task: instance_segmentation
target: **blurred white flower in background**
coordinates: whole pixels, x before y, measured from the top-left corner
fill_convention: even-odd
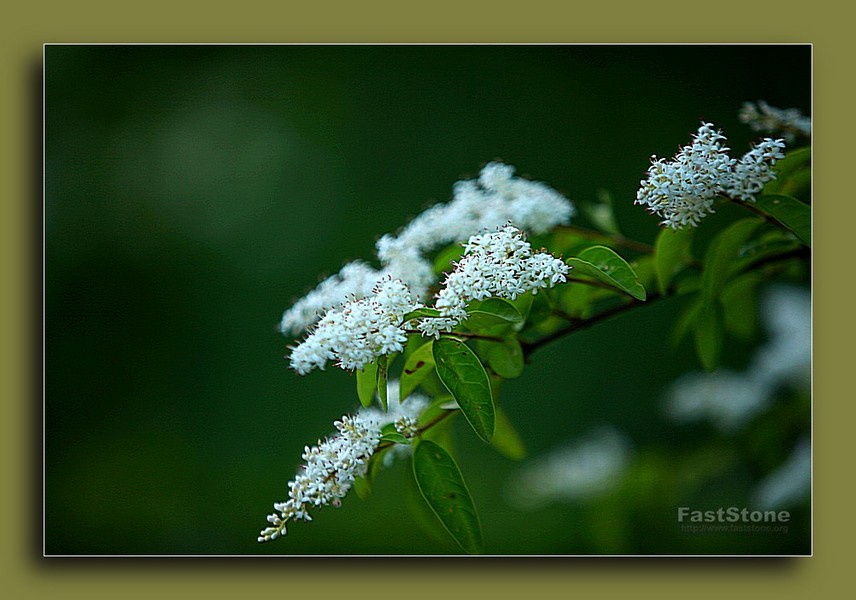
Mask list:
[[[507,487],[507,496],[510,503],[521,510],[531,510],[550,503],[588,500],[608,491],[619,483],[630,462],[631,446],[627,437],[612,426],[602,426],[590,431],[586,435],[533,460],[526,464],[513,475]]]
[[[795,142],[798,136],[807,137],[811,136],[812,125],[811,118],[804,115],[796,108],[782,109],[771,106],[763,100],[759,100],[757,103],[749,102],[744,103],[739,113],[739,119],[750,126],[756,132],[782,135],[789,144]]]
[[[576,211],[571,202],[546,184],[515,176],[515,167],[498,162],[490,162],[483,168],[478,179],[457,181],[451,202],[435,204],[417,216],[396,235],[386,234],[377,241],[376,248],[381,267],[377,269],[359,261],[347,264],[339,273],[325,280],[284,312],[279,328],[284,334],[298,335],[322,317],[328,310],[341,308],[348,299],[370,295],[375,284],[388,276],[406,283],[415,299],[424,298],[435,278],[430,253],[449,244],[465,241],[472,236],[501,227],[510,221],[521,229],[536,234],[545,233],[557,225],[568,224]]]
[[[667,392],[665,413],[676,422],[683,423],[707,420],[724,433],[734,433],[756,416],[769,408],[776,390],[782,387],[808,389],[811,382],[811,297],[809,290],[790,286],[775,286],[768,290],[761,303],[761,317],[768,334],[768,341],[756,351],[747,371],[739,373],[723,370],[712,373],[690,373],[679,378]]]

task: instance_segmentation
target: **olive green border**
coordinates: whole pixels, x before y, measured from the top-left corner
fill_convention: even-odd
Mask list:
[[[850,290],[833,291],[833,276],[846,246],[834,247],[837,232],[848,225],[842,210],[852,214],[854,202],[839,189],[836,166],[849,158],[849,150],[834,132],[849,130],[853,120],[841,110],[853,94],[847,19],[824,15],[821,4],[720,2],[712,4],[619,2],[599,3],[545,3],[429,2],[243,2],[237,5],[151,1],[147,3],[82,2],[40,2],[4,8],[0,57],[3,136],[2,177],[2,264],[5,287],[2,315],[4,394],[0,459],[4,473],[2,570],[4,595],[11,598],[312,598],[462,598],[803,598],[841,579],[843,588],[852,551],[846,535],[851,529],[843,481],[851,470],[853,403],[844,384],[850,350],[844,343],[845,308]],[[815,180],[815,512],[814,557],[794,559],[570,559],[566,558],[446,559],[363,558],[357,559],[92,559],[41,558],[40,359],[40,142],[34,134],[40,121],[39,70],[43,42],[218,42],[351,43],[355,42],[568,43],[812,43],[815,63],[815,156],[819,166]]]

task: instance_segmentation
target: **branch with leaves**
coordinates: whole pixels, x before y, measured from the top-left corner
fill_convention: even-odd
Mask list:
[[[725,337],[739,322],[739,311],[758,284],[809,264],[811,243],[810,152],[807,147],[786,150],[784,140],[765,138],[741,158],[731,158],[722,133],[704,122],[691,142],[670,161],[654,159],[635,201],[663,219],[664,227],[652,244],[625,237],[601,203],[594,229],[570,224],[577,211],[572,203],[545,184],[514,176],[514,168],[498,162],[486,165],[477,180],[457,182],[452,201],[429,208],[398,233],[382,236],[377,245],[378,268],[362,262],[349,264],[284,313],[281,328],[287,335],[302,336],[289,355],[291,367],[301,376],[331,364],[356,374],[356,396],[363,408],[335,422],[337,434],[305,450],[303,468],[288,485],[288,499],[277,503],[258,541],[270,541],[285,534],[289,523],[312,520],[312,514],[327,506],[338,506],[352,488],[364,496],[380,471],[398,457],[410,461],[414,480],[428,507],[465,553],[482,553],[483,541],[475,504],[447,441],[452,416],[461,415],[479,440],[511,455],[520,438],[498,404],[503,381],[523,376],[534,351],[581,330],[655,302],[678,296],[687,297],[686,308],[675,319],[673,340],[692,334],[700,363],[708,370],[717,369]],[[695,229],[722,203],[732,203],[747,211],[744,217],[729,221],[701,245],[694,238]]]

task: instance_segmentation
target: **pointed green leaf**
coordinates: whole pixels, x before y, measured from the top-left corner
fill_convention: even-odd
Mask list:
[[[718,301],[703,306],[696,320],[694,330],[694,336],[697,354],[704,369],[708,371],[714,371],[718,366],[724,341],[725,330],[721,307]]]
[[[670,342],[673,348],[677,348],[684,339],[693,329],[696,321],[701,312],[703,303],[702,298],[699,296],[692,300],[690,304],[682,311],[676,321],[670,337]]]
[[[705,255],[702,282],[702,291],[705,303],[712,304],[719,296],[727,283],[735,272],[738,258],[750,238],[763,223],[762,219],[755,217],[750,217],[735,222],[717,234],[712,241]]]
[[[773,217],[778,222],[791,231],[807,246],[811,246],[811,207],[797,199],[787,195],[767,195],[758,198],[756,205],[759,209]]]
[[[496,450],[508,458],[515,460],[523,460],[526,456],[526,448],[520,436],[503,410],[497,407],[496,412],[496,429],[492,444]]]
[[[658,235],[655,245],[655,251],[656,269],[658,288],[661,295],[666,295],[673,279],[682,269],[692,262],[691,245],[695,228],[686,228],[679,230],[674,230],[670,228],[664,228]]]
[[[565,260],[567,264],[573,268],[569,275],[569,281],[581,276],[591,278],[614,287],[639,300],[646,300],[646,291],[639,281],[634,271],[627,262],[612,250],[604,246],[593,246],[582,251],[577,257]]]
[[[774,168],[777,174],[777,178],[767,183],[764,189],[764,194],[787,194],[794,185],[794,180],[799,179],[801,174],[807,172],[810,176],[811,170],[811,147],[803,147],[787,151],[784,159],[778,161]]]
[[[440,310],[427,307],[420,307],[411,311],[404,316],[402,322],[405,323],[411,319],[422,318],[436,318],[441,316]]]
[[[358,497],[362,500],[366,499],[371,495],[372,491],[372,486],[370,482],[365,478],[361,477],[355,477],[353,484],[353,488]]]
[[[397,432],[383,434],[379,439],[380,442],[390,442],[396,444],[401,444],[408,445],[412,442],[408,438],[401,434]]]
[[[500,342],[481,340],[477,341],[477,348],[479,353],[494,372],[505,379],[512,379],[520,376],[524,369],[524,357],[521,345],[517,339],[512,337],[504,339]]]
[[[373,362],[365,366],[363,369],[356,372],[356,378],[358,395],[362,406],[367,408],[371,406],[374,400],[375,394],[377,387],[377,364]]]
[[[399,401],[402,402],[407,398],[434,368],[433,341],[429,342],[421,346],[410,355],[404,365],[399,382],[399,388],[400,392]]]
[[[513,300],[511,302],[521,315],[524,322],[528,319],[535,297],[531,292],[527,292]]]
[[[515,306],[508,301],[500,298],[489,298],[483,301],[474,302],[466,309],[468,316],[466,323],[467,327],[473,330],[484,330],[495,326],[512,325],[523,322],[523,317]]]
[[[490,443],[495,427],[495,410],[489,381],[486,371],[472,350],[462,341],[447,337],[442,337],[433,342],[433,351],[436,371],[441,381],[458,403],[464,416],[475,431],[485,441]]]
[[[389,442],[397,444],[404,444],[408,445],[412,442],[397,430],[394,423],[388,423],[381,428],[380,442]]]
[[[725,329],[739,338],[745,340],[750,339],[757,327],[757,291],[763,277],[757,273],[748,273],[735,279],[726,286],[721,296]]]
[[[433,267],[434,273],[439,274],[452,271],[454,267],[454,263],[460,260],[464,253],[464,248],[462,244],[454,244],[445,248],[438,253],[434,261]]]
[[[439,445],[428,440],[423,440],[415,446],[412,460],[414,477],[422,497],[443,525],[465,552],[472,554],[482,553],[483,541],[478,516],[471,496],[459,469],[452,457]]]
[[[385,413],[388,409],[388,391],[387,387],[388,375],[388,357],[384,355],[385,356],[379,356],[375,361],[377,366],[376,377],[378,395],[382,408]]]

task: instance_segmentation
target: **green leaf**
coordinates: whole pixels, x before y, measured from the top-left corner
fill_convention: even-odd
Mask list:
[[[787,151],[785,158],[776,162],[775,169],[777,174],[777,178],[767,183],[764,189],[764,194],[779,194],[786,193],[791,186],[792,182],[801,172],[806,171],[810,173],[811,167],[811,147],[803,147]]]
[[[379,356],[376,360],[377,367],[376,378],[378,395],[382,408],[385,413],[388,409],[388,391],[387,387],[388,375],[388,357],[384,355],[385,356]]]
[[[454,268],[452,263],[460,260],[464,253],[464,248],[462,244],[453,244],[440,251],[435,259],[433,266],[434,272],[438,275],[445,272],[450,272]]]
[[[378,368],[376,363],[372,362],[356,372],[356,378],[358,395],[362,406],[367,408],[371,406],[374,400],[375,392],[378,380],[377,373]]]
[[[579,276],[589,277],[612,286],[639,300],[646,300],[646,291],[638,280],[636,274],[627,262],[612,250],[604,246],[593,246],[582,251],[577,257],[565,260],[567,264],[573,268],[569,275],[569,280]]]
[[[695,322],[694,331],[694,337],[697,354],[704,369],[708,371],[715,371],[720,360],[724,339],[725,330],[721,304],[717,301],[703,306]]]
[[[502,409],[497,406],[496,413],[496,429],[492,444],[496,450],[508,458],[515,460],[523,460],[526,456],[526,449],[524,444],[518,433]]]
[[[437,374],[444,385],[458,403],[464,416],[475,431],[483,440],[489,443],[493,435],[495,427],[495,410],[488,376],[480,361],[468,346],[462,341],[447,337],[442,337],[433,342],[433,352]]]
[[[401,434],[397,432],[383,434],[379,439],[380,442],[391,442],[391,443],[408,445],[412,442],[408,438]]]
[[[756,298],[758,288],[763,278],[757,273],[749,273],[735,279],[726,286],[721,296],[725,329],[739,338],[747,341],[754,334],[757,327],[757,303]]]
[[[506,379],[512,379],[520,376],[524,369],[524,354],[519,341],[513,337],[504,339],[500,342],[481,340],[477,341],[477,349],[488,365],[496,374]]]
[[[742,250],[750,238],[763,223],[762,219],[755,217],[750,217],[735,222],[717,234],[712,241],[705,255],[702,282],[702,294],[706,304],[712,304],[719,296],[723,289],[734,273],[737,260],[741,255]]]
[[[492,297],[479,302],[473,302],[466,310],[468,317],[466,323],[468,328],[479,329],[484,329],[499,325],[519,324],[523,322],[523,317],[515,306],[508,301],[501,298]]]
[[[415,446],[412,463],[414,476],[421,495],[442,524],[464,551],[470,554],[478,554],[482,552],[483,540],[478,517],[473,501],[458,467],[453,458],[442,447],[431,441],[424,440]]]
[[[412,441],[397,431],[394,423],[389,423],[381,428],[380,442],[389,442],[399,444],[404,444],[409,445]]]
[[[779,223],[794,233],[807,246],[811,247],[811,207],[795,198],[784,195],[767,195],[759,198],[756,203],[757,208],[770,215]]]
[[[670,338],[670,342],[673,348],[677,348],[684,339],[693,329],[695,323],[702,309],[703,303],[702,298],[699,296],[693,299],[681,313],[677,319]]]
[[[427,307],[420,307],[411,311],[404,316],[402,322],[405,323],[411,319],[424,318],[436,318],[441,316],[440,310]]]
[[[694,228],[686,228],[679,230],[674,230],[670,228],[665,228],[659,233],[655,245],[656,272],[659,291],[661,295],[666,295],[673,279],[681,270],[693,261],[691,250]]]
[[[403,402],[430,373],[434,369],[433,340],[421,346],[410,355],[405,363],[400,377],[399,386],[400,394],[399,401]]]
[[[367,499],[372,493],[372,486],[370,482],[365,478],[361,477],[355,477],[353,484],[353,488],[360,499],[363,500]]]
[[[518,311],[525,322],[529,317],[535,297],[531,292],[527,292],[513,300],[511,302]]]

